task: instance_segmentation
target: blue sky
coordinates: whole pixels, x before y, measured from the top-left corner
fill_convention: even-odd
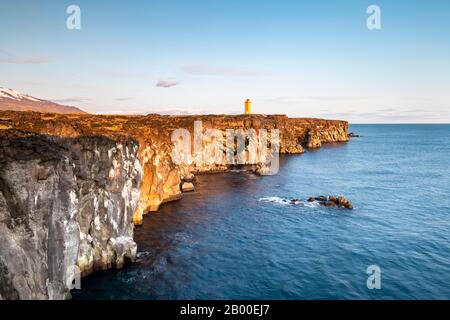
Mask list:
[[[442,0],[424,1],[300,1],[230,0],[98,1],[28,1],[2,1],[0,15],[0,86],[9,87],[42,98],[80,107],[92,113],[141,113],[158,112],[241,113],[245,98],[252,98],[254,111],[260,113],[285,113],[291,116],[305,116],[346,119],[356,123],[377,122],[450,122],[450,1]],[[66,7],[76,3],[81,9],[81,30],[67,30],[66,25]],[[367,7],[372,4],[380,5],[382,30],[367,30]]]

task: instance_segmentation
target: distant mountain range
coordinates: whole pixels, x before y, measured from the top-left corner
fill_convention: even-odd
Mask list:
[[[0,87],[0,111],[10,110],[15,111],[32,111],[53,113],[72,114],[76,114],[87,113],[76,107],[62,105],[46,100],[39,99],[26,94],[23,94],[15,90],[7,88]]]

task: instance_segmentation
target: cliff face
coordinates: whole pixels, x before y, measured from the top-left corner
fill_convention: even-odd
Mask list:
[[[280,129],[280,153],[303,153],[303,146],[311,148],[321,147],[322,143],[347,141],[347,122],[315,119],[290,119],[284,116],[200,116],[172,117],[155,115],[145,116],[112,116],[66,115],[8,112],[0,112],[0,299],[63,299],[79,272],[83,276],[93,271],[114,267],[121,268],[125,260],[134,260],[137,246],[133,240],[133,224],[140,224],[145,213],[157,210],[162,203],[180,198],[183,181],[192,181],[192,173],[200,172],[223,171],[229,168],[224,158],[222,163],[176,165],[172,160],[173,144],[170,133],[179,128],[184,128],[193,134],[195,120],[202,120],[203,132],[215,127],[225,139],[227,129]],[[243,163],[248,165],[253,155],[257,162],[262,160],[249,149],[245,154]],[[202,150],[207,150],[214,142],[207,137],[202,140]]]
[[[112,266],[121,267],[126,258],[133,260],[137,249],[133,239],[132,217],[139,200],[139,189],[142,173],[142,169],[136,156],[137,144],[131,141],[115,141],[102,137],[82,137],[74,139],[57,138],[38,135],[21,137],[0,137],[0,298],[40,299],[62,299],[78,273],[85,275],[95,269],[105,269]]]

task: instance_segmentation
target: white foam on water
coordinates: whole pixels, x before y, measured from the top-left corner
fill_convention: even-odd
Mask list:
[[[152,252],[148,251],[140,251],[142,252],[137,252],[136,257],[137,261],[140,261],[148,258],[152,256]]]
[[[320,205],[321,204],[317,201],[312,201],[314,202],[303,202],[302,204],[306,207],[314,208],[315,207],[319,207]]]
[[[193,238],[187,233],[183,232],[177,232],[174,236],[174,241],[175,241],[188,244],[192,244],[197,243],[191,239]]]
[[[258,201],[268,203],[272,203],[281,205],[296,206],[302,206],[312,208],[320,206],[320,203],[316,201],[311,202],[299,200],[297,199],[287,199],[276,196],[272,196],[274,197],[264,197],[259,199]]]
[[[258,201],[270,203],[274,203],[281,204],[285,205],[290,204],[290,201],[286,199],[281,198],[276,196],[272,197],[264,197],[259,199]]]

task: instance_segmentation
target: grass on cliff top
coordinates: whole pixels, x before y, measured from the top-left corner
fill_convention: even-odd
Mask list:
[[[106,130],[114,131],[118,131],[122,130],[123,126],[122,124],[118,124],[116,125],[115,125],[104,127]]]

